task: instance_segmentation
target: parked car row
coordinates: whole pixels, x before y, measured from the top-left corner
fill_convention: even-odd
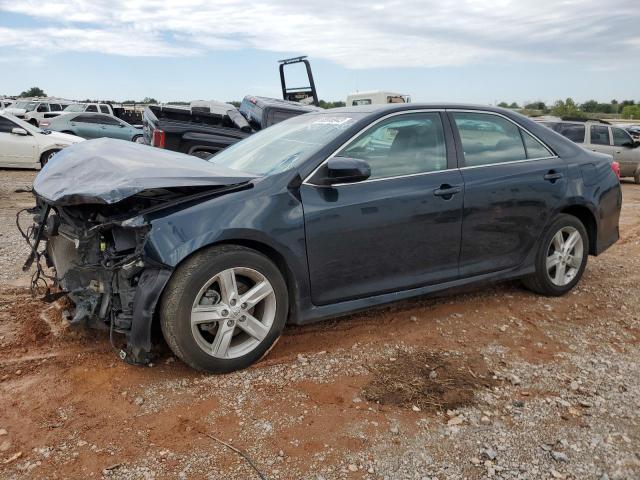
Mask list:
[[[0,113],[0,167],[40,169],[60,150],[70,145],[84,141],[80,137],[68,134],[43,130],[14,116]]]
[[[112,115],[101,113],[89,113],[86,111],[83,113],[73,113],[62,115],[41,122],[41,127],[51,130],[71,134],[87,139],[101,138],[105,137],[130,141],[140,143],[144,143],[143,132],[142,128],[131,125],[124,121]]]
[[[38,175],[33,185],[37,204],[29,264],[38,260],[43,241],[59,285],[77,306],[71,323],[105,325],[128,338],[120,357],[138,365],[150,362],[153,312],[172,351],[190,366],[208,372],[226,372],[246,367],[266,355],[288,323],[304,324],[407,298],[480,282],[522,278],[526,286],[539,294],[555,296],[569,292],[580,280],[590,255],[599,255],[619,239],[618,222],[622,199],[617,167],[611,156],[585,149],[547,128],[516,113],[498,108],[441,104],[394,104],[386,106],[362,106],[301,114],[253,134],[205,161],[188,155],[110,139],[91,140],[66,149]]]
[[[590,150],[611,155],[615,161],[619,163],[621,177],[633,177],[636,184],[640,184],[640,147],[640,141],[635,140],[627,130],[601,121],[540,121],[541,124],[559,133],[574,142]]]

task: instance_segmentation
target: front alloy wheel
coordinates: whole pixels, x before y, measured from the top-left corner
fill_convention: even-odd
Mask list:
[[[204,352],[217,358],[227,359],[240,357],[254,350],[265,338],[274,322],[276,311],[276,297],[272,286],[265,276],[250,268],[238,267],[224,270],[208,281],[197,294],[191,312],[191,331],[198,345]]]
[[[160,322],[165,339],[173,352],[187,364],[199,370],[220,373],[246,368],[266,354],[279,337],[285,325],[288,313],[288,296],[286,284],[278,267],[266,256],[254,250],[234,245],[220,245],[198,252],[190,257],[176,268],[163,294],[160,305]]]

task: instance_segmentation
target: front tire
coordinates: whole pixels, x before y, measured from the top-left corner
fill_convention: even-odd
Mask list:
[[[586,267],[589,250],[589,240],[586,229],[580,220],[571,215],[561,214],[551,223],[538,248],[535,263],[536,273],[522,280],[525,286],[537,293],[549,296],[561,296],[573,289],[580,279]]]
[[[160,321],[164,338],[176,356],[195,369],[213,373],[223,373],[246,368],[264,356],[279,338],[286,322],[288,313],[288,297],[286,284],[281,273],[274,263],[257,251],[235,245],[223,245],[204,250],[195,254],[178,267],[167,285],[160,304]]]

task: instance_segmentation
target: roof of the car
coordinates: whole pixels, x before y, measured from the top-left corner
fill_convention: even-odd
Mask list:
[[[371,113],[400,111],[409,110],[436,109],[479,110],[500,113],[508,112],[509,110],[498,107],[484,105],[453,103],[394,103],[390,104],[381,104],[354,106],[349,106],[336,108],[324,111],[330,113]]]

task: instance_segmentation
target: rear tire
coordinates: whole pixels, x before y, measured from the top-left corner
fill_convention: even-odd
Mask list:
[[[60,151],[58,150],[50,150],[45,152],[41,155],[40,160],[41,167],[43,167],[50,161],[52,157]]]
[[[224,373],[246,368],[264,356],[279,338],[287,320],[288,310],[288,297],[286,284],[280,271],[272,261],[257,251],[235,245],[221,245],[198,252],[188,259],[175,270],[162,296],[160,307],[160,322],[164,338],[176,356],[195,369],[213,373]]]
[[[137,135],[132,138],[132,142],[137,143],[143,144],[145,143],[143,135]]]
[[[586,267],[589,250],[589,240],[586,229],[580,220],[571,215],[560,214],[551,224],[543,236],[538,248],[535,261],[535,273],[523,279],[524,286],[537,293],[548,296],[561,296],[573,289],[580,279]]]

